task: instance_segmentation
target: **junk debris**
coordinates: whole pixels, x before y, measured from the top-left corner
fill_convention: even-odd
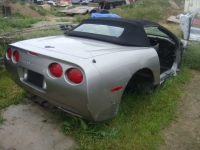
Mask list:
[[[199,28],[197,27],[192,27],[192,24],[196,23],[194,24],[200,25],[200,19],[199,21],[199,19],[194,19],[196,15],[197,16],[200,11],[200,8],[191,13],[184,15],[181,14],[179,18],[180,20],[180,27],[183,32],[184,38],[184,39],[189,40],[200,41],[200,30],[200,26],[199,27]]]
[[[180,27],[183,32],[184,39],[187,40],[200,41],[200,19],[198,19],[200,11],[200,8],[191,13],[184,14],[180,14],[176,16],[171,16],[166,20],[168,21],[176,23],[179,23],[180,25]],[[194,27],[191,25],[195,25],[195,27]]]
[[[90,13],[90,14],[95,12],[99,10],[100,10],[99,4],[97,3],[90,3],[86,6],[70,7],[66,7],[66,9],[58,11],[59,13],[63,13],[61,14],[65,16],[69,15],[71,16],[74,15],[83,15],[89,13]]]

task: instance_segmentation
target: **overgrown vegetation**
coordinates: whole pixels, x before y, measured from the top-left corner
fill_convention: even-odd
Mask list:
[[[36,18],[32,18],[32,17],[27,15],[23,15],[18,12],[14,12],[16,13],[12,13],[12,15],[7,17],[0,16],[0,35],[7,32],[12,32],[17,30],[20,29],[26,28],[31,26],[31,24],[33,24],[39,21],[43,20],[45,19]]]
[[[117,14],[123,18],[129,18],[142,19],[146,20],[157,21],[161,22],[166,20],[167,17],[173,14],[177,14],[180,10],[178,10],[172,9],[171,5],[168,0],[153,0],[155,1],[149,0],[140,0],[135,3],[131,3],[130,5],[123,5],[111,10],[108,10],[112,13]],[[90,17],[90,15],[79,15],[75,16],[74,22],[78,22],[82,21],[82,20]],[[175,0],[180,3],[184,0]]]
[[[29,7],[33,10],[37,11],[36,10],[36,8],[35,4],[31,3],[30,3]]]
[[[48,13],[54,15],[54,16],[58,16],[59,17],[63,15],[57,11],[57,7],[53,6],[52,5],[49,12],[48,10]]]
[[[79,23],[83,20],[89,18],[91,16],[88,14],[86,15],[75,15],[72,21],[75,23]]]
[[[158,21],[158,20],[163,18],[163,14],[164,16],[168,10],[169,12],[169,8],[171,8],[169,2],[165,0],[156,1],[148,0],[141,0],[136,3],[133,3],[129,5],[124,5],[117,9],[114,9],[110,12],[117,14],[123,18],[131,18],[142,19],[154,21]],[[138,11],[135,11],[136,10]]]
[[[177,103],[186,85],[192,77],[191,70],[192,69],[200,70],[200,63],[198,59],[200,55],[199,47],[200,43],[191,43],[185,53],[183,58],[183,62],[180,74],[177,76],[172,78],[166,82],[162,88],[152,93],[147,94],[140,91],[134,91],[124,94],[122,100],[117,117],[111,120],[99,123],[91,122],[73,116],[71,117],[66,117],[62,111],[58,111],[54,112],[53,119],[57,122],[62,122],[62,129],[63,133],[72,136],[78,141],[79,147],[74,149],[81,150],[103,150],[101,149],[122,150],[132,149],[139,150],[154,150],[158,148],[157,146],[162,142],[162,137],[161,132],[163,127],[168,125],[172,119],[176,117],[175,111]],[[153,20],[153,21],[164,20],[164,14],[171,10],[170,4],[165,0],[140,0],[139,2],[128,5],[124,5],[110,11],[126,18],[133,18]],[[19,103],[24,95],[23,91],[11,81],[5,69],[6,68],[0,68],[0,111],[11,104]],[[24,39],[49,35],[57,35],[63,32],[56,28],[51,28],[50,30],[42,31],[35,31],[34,33],[21,35],[19,37],[20,39]],[[91,17],[88,15],[83,16],[75,16],[73,22],[79,22],[86,18]],[[6,45],[0,46],[0,57],[3,53],[1,52],[5,49]],[[10,26],[5,28],[6,32],[10,31]],[[19,29],[24,28],[18,25],[15,28]],[[0,124],[5,120],[0,117]],[[12,25],[12,20],[17,19],[11,17],[10,21]],[[32,23],[28,22],[23,24],[29,25]],[[4,32],[0,30],[0,34]],[[11,24],[8,21],[7,24]],[[1,23],[0,28],[1,30]]]
[[[3,57],[5,50],[7,46],[6,44],[2,44],[1,46],[0,44],[0,57]]]
[[[200,71],[200,59],[199,61],[200,56],[200,52],[199,48],[200,46],[200,42],[191,42],[188,44],[188,48],[185,52],[184,55],[183,64],[187,66],[187,67],[191,69],[198,70]]]
[[[11,105],[12,104],[16,104],[20,103],[25,95],[25,92],[19,87],[15,84],[14,83],[10,78],[5,68],[4,67],[0,67],[0,124],[3,123],[4,119],[4,118],[1,117],[1,113],[2,109],[6,107]]]
[[[22,5],[23,5],[27,4],[23,1],[20,1],[21,6]]]
[[[63,33],[62,29],[61,31],[59,27],[55,26],[51,26],[47,28],[42,30],[36,30],[33,32],[28,32],[28,31],[27,29],[27,33],[19,34],[20,32],[13,33],[12,36],[12,37],[17,39],[17,41],[28,39],[35,38],[43,37],[47,36],[62,35]],[[0,44],[0,57],[4,57],[3,56],[5,52],[5,50],[7,46],[6,44],[2,44],[1,46]]]
[[[18,38],[18,40],[23,40],[33,38],[43,37],[47,36],[62,35],[63,33],[62,29],[61,31],[59,27],[55,26],[51,26],[43,30],[37,30],[33,32],[28,33],[19,35]]]
[[[180,0],[174,0],[174,1],[178,6],[182,6],[180,5],[184,3],[184,1]]]
[[[190,70],[184,65],[180,74],[176,77],[172,78],[166,82],[162,88],[154,92],[149,94],[138,91],[133,91],[129,93],[124,94],[117,117],[111,120],[97,123],[93,122],[86,121],[76,117],[68,117],[62,118],[63,122],[62,127],[64,133],[73,137],[78,141],[80,146],[76,149],[98,150],[107,149],[122,150],[131,149],[142,150],[151,149],[155,150],[162,141],[162,137],[161,133],[163,126],[167,126],[174,117],[176,116],[175,111],[177,103],[184,89],[184,85],[188,82],[191,77]]]
[[[72,20],[73,19],[65,18],[60,18],[55,20],[58,22],[71,22]]]
[[[18,0],[10,0],[10,2],[14,4],[20,1]]]
[[[37,11],[40,15],[45,16],[47,14],[47,10],[46,10],[40,6],[37,10]]]

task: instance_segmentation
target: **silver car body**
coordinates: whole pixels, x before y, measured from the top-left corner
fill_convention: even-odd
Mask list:
[[[5,65],[12,79],[22,88],[48,101],[64,111],[92,121],[103,121],[115,117],[117,114],[120,102],[125,89],[135,74],[142,77],[142,81],[150,81],[150,84],[154,86],[162,84],[166,78],[172,75],[176,75],[179,70],[181,59],[181,52],[179,46],[174,49],[173,52],[176,56],[173,63],[167,70],[160,72],[161,65],[158,54],[156,50],[156,46],[148,47],[126,46],[98,40],[79,37],[67,36],[63,35],[26,40],[11,44],[7,47],[12,49],[12,52],[17,51],[20,53],[20,60],[16,63],[13,59],[13,55],[10,60],[5,53]],[[70,82],[66,75],[66,71],[70,68],[78,68],[83,74],[83,81],[79,84],[77,84]],[[28,69],[43,76],[42,82],[42,87],[39,87],[27,81],[27,77],[29,76]],[[58,63],[63,67],[63,72],[62,76],[58,78],[51,75],[49,71],[49,65],[54,62]],[[162,36],[161,40],[165,40],[174,45],[173,41]],[[38,56],[31,55],[29,52],[33,52],[38,54]],[[120,90],[113,91],[111,90],[117,88],[121,86]],[[151,77],[151,81],[145,78]],[[153,36],[151,38],[159,38]]]

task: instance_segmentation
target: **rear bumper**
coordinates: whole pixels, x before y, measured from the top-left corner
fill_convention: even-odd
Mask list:
[[[36,58],[31,58],[33,57],[26,54],[28,53],[20,49],[20,59],[18,63],[13,63],[12,59],[8,60],[5,56],[5,65],[8,72],[13,81],[25,90],[30,92],[34,94],[43,99],[48,101],[57,107],[75,114],[80,117],[84,118],[91,121],[101,121],[106,120],[113,117],[117,115],[118,108],[118,104],[113,104],[110,100],[108,91],[105,90],[105,84],[102,79],[98,71],[92,63],[88,63],[88,60],[84,60],[87,64],[87,68],[83,68],[72,63],[68,63],[61,61],[60,63],[65,71],[68,67],[78,67],[84,74],[84,81],[80,84],[76,85],[76,84],[69,83],[65,76],[65,72],[60,78],[54,78],[49,74],[48,69],[48,64],[60,60],[51,60],[54,58],[47,58],[43,57],[42,59]],[[38,84],[34,83],[33,81],[28,79],[30,75],[32,76],[36,76],[35,80],[40,80]],[[79,63],[83,63],[80,59]]]

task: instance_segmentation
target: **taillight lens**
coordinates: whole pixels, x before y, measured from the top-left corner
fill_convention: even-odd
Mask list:
[[[13,58],[15,62],[18,62],[20,57],[20,55],[18,51],[15,51],[13,54]]]
[[[63,72],[62,66],[60,64],[56,63],[52,63],[51,65],[50,63],[49,69],[50,73],[54,76],[57,77],[61,77]]]
[[[38,56],[38,54],[34,52],[28,52],[29,54],[34,56]]]
[[[77,69],[73,68],[68,70],[67,70],[66,74],[69,80],[74,83],[78,83],[77,84],[82,82],[83,78],[83,75],[81,71]]]
[[[12,50],[9,48],[8,47],[6,54],[8,59],[11,59],[12,54]]]

